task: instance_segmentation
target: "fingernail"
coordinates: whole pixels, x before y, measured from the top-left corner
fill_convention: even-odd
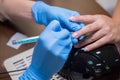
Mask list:
[[[81,48],[81,50],[85,51],[85,48]]]
[[[90,50],[86,47],[82,49],[86,52],[87,52]]]
[[[75,21],[75,19],[73,16],[71,17],[70,18],[71,21]]]
[[[75,31],[72,35],[72,37],[77,38],[78,33],[76,32]]]

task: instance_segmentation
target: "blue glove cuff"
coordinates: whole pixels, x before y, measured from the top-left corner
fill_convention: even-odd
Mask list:
[[[41,19],[45,19],[44,18],[43,14],[44,16],[44,12],[43,12],[45,8],[48,9],[46,8],[50,6],[41,1],[37,1],[32,7],[32,13],[34,17],[35,22],[39,24],[43,24],[43,23]],[[37,16],[40,15],[40,17]]]
[[[42,80],[44,79],[40,78],[34,74],[31,70],[27,69],[19,78],[19,80]]]
[[[48,74],[47,76],[46,73],[45,73],[39,69],[36,68],[31,65],[28,69],[41,79],[44,80],[48,80],[53,76]]]
[[[19,80],[49,80],[51,78],[47,76],[42,74],[42,72],[38,74],[39,73],[32,68],[30,66],[19,78]]]

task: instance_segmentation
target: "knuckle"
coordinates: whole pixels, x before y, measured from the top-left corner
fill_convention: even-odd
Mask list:
[[[98,19],[102,19],[102,16],[100,15],[95,15],[95,18]]]
[[[95,39],[93,38],[91,38],[90,41],[91,42],[95,41]]]
[[[96,31],[97,26],[92,24],[88,24],[90,25],[86,27],[86,30],[90,32],[92,32],[93,30],[93,33],[95,29]]]
[[[108,26],[104,26],[104,30],[106,33],[110,33],[111,31],[110,27]]]
[[[96,15],[98,16],[96,17],[101,19],[105,17],[105,15]]]

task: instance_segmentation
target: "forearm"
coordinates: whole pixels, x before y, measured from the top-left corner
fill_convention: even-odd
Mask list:
[[[1,0],[0,7],[0,12],[2,15],[8,19],[12,18],[17,19],[34,20],[33,19],[31,11],[32,6],[35,2],[34,1],[26,0]]]

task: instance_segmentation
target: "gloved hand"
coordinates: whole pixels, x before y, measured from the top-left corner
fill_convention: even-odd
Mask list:
[[[49,80],[53,74],[57,73],[63,66],[67,59],[72,48],[71,34],[70,33],[68,30],[61,28],[60,23],[58,21],[54,20],[55,21],[52,21],[42,33],[40,36],[38,41],[35,47],[33,54],[32,62],[30,66],[26,71],[19,79],[22,80]]]
[[[63,8],[52,6],[48,5],[41,1],[39,1],[35,3],[32,8],[32,11],[34,19],[36,22],[36,23],[45,25],[46,26],[53,20],[58,20],[60,22],[61,26],[67,29],[71,32],[72,32],[79,30],[82,26],[83,28],[84,24],[79,22],[80,23],[73,22],[68,19],[72,16],[79,16],[79,13],[75,11],[70,10]]]

